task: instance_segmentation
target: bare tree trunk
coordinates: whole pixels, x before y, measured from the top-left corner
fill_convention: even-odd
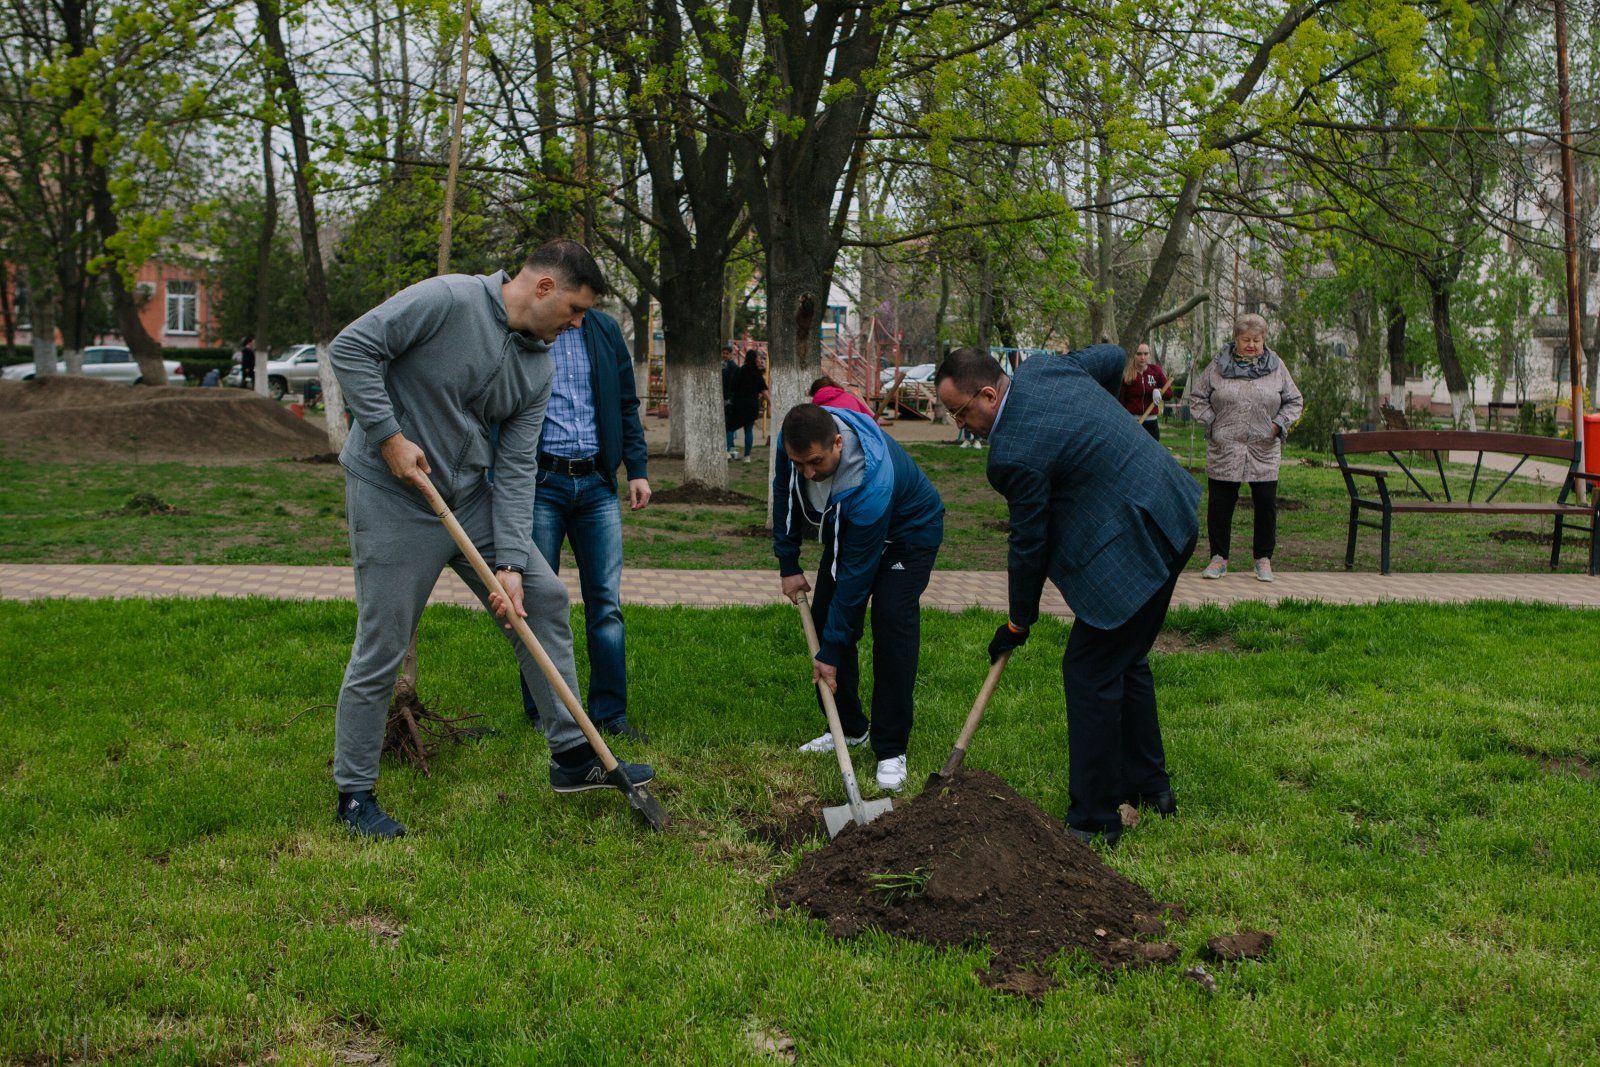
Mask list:
[[[56,313],[58,297],[54,285],[50,284],[37,288],[30,284],[29,295],[32,306],[31,324],[32,344],[36,378],[52,378],[57,376]],[[35,275],[45,273],[29,270],[29,279],[31,284]]]
[[[294,70],[283,39],[280,16],[276,0],[257,0],[258,21],[277,66],[278,94],[288,116],[295,159],[293,179],[302,250],[306,266],[308,311],[318,355],[319,374],[325,405],[325,420],[331,451],[341,451],[347,434],[341,390],[328,357],[328,345],[335,336],[321,251],[314,194],[310,186],[312,164],[306,127],[304,102],[298,89]]]
[[[1453,425],[1466,430],[1475,430],[1475,415],[1470,396],[1470,385],[1461,366],[1455,343],[1450,305],[1451,295],[1449,284],[1435,276],[1429,276],[1431,315],[1437,355],[1450,395]]]
[[[1386,349],[1388,360],[1390,380],[1390,406],[1402,412],[1406,410],[1406,371],[1405,344],[1407,325],[1407,315],[1399,306],[1392,306],[1389,311],[1386,332]]]
[[[256,393],[264,397],[269,395],[267,363],[271,344],[272,317],[270,309],[270,267],[272,246],[277,230],[277,198],[272,143],[272,129],[270,123],[262,122],[262,152],[264,187],[263,214],[258,240],[256,273],[253,380]]]

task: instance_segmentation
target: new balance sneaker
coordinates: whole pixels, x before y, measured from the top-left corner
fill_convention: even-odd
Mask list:
[[[1258,581],[1270,583],[1274,581],[1274,576],[1269,558],[1260,558],[1255,561],[1254,568],[1255,577]]]
[[[355,835],[376,839],[394,839],[405,835],[406,828],[390,817],[380,807],[374,792],[366,791],[349,794],[340,792],[334,820]]]
[[[1227,562],[1226,558],[1214,555],[1200,576],[1204,579],[1218,579],[1227,574]]]
[[[830,731],[800,746],[797,750],[802,753],[831,753],[835,751],[835,741]],[[869,736],[869,732],[863,732],[859,737],[846,737],[847,746],[857,747],[865,743]]]
[[[553,761],[549,764],[549,778],[552,789],[558,793],[572,793],[604,788],[614,788],[598,756],[587,762],[571,768],[563,767]],[[653,768],[648,765],[619,761],[619,766],[633,785],[643,785],[653,780],[654,774]]]
[[[876,768],[876,779],[878,787],[882,790],[896,792],[904,787],[908,775],[906,755],[879,761]]]

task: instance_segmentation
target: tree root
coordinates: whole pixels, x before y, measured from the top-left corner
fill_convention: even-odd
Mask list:
[[[459,725],[482,717],[475,713],[451,717],[437,713],[425,706],[412,689],[402,685],[397,686],[387,719],[383,749],[419,770],[425,776],[431,777],[430,760],[436,756],[444,742],[459,742],[481,736],[482,730]]]

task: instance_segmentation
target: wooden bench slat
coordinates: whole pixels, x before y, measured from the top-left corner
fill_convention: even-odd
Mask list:
[[[1432,502],[1423,501],[1419,502],[1391,503],[1392,512],[1524,514],[1533,515],[1549,515],[1566,514],[1587,516],[1590,512],[1589,507],[1548,503],[1530,502],[1508,503],[1472,503],[1436,501]]]

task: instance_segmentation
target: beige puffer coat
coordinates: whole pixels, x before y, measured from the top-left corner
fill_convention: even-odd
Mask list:
[[[1232,482],[1277,481],[1283,439],[1303,411],[1303,398],[1282,360],[1269,350],[1261,356],[1275,364],[1271,370],[1257,378],[1227,377],[1221,371],[1221,366],[1235,358],[1231,342],[1210,362],[1188,391],[1188,403],[1195,418],[1205,427],[1207,442],[1206,473],[1210,479]],[[1283,432],[1277,436],[1272,432],[1274,424]]]

